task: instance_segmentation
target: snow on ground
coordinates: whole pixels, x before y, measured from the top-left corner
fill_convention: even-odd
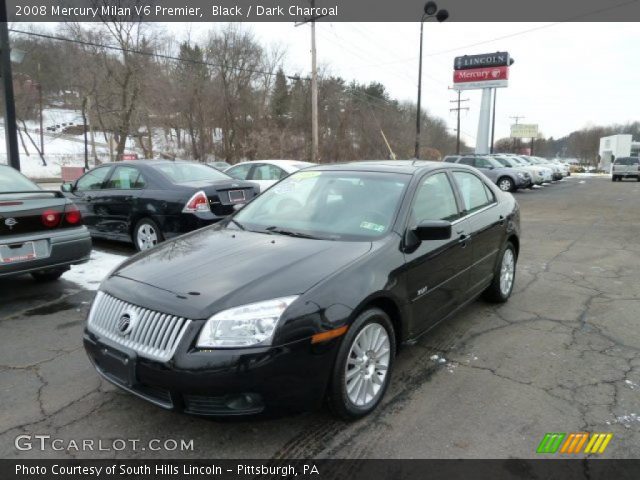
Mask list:
[[[96,290],[99,286],[101,282],[115,267],[128,258],[127,256],[108,253],[102,251],[92,250],[89,262],[80,265],[72,266],[70,271],[66,272],[62,278],[65,280],[75,283],[88,290]]]

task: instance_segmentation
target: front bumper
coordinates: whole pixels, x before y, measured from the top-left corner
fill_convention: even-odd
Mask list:
[[[527,188],[531,186],[532,185],[532,181],[531,177],[517,177],[516,175],[515,180],[517,189],[518,188]]]
[[[225,416],[254,415],[266,411],[299,411],[317,408],[323,401],[337,352],[340,339],[314,345],[307,339],[282,346],[240,349],[198,350],[193,347],[203,321],[192,323],[172,359],[166,362],[154,361],[143,357],[106,338],[101,338],[86,329],[84,336],[84,348],[99,374],[115,385],[163,408],[203,416]]]
[[[16,244],[31,241],[39,242],[42,249],[37,258],[9,264],[0,264],[0,277],[52,269],[67,269],[71,265],[83,263],[89,260],[92,245],[90,234],[85,226],[75,228],[63,229],[52,231],[20,235],[0,240],[3,244]]]

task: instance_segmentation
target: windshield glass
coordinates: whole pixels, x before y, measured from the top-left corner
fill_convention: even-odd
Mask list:
[[[37,191],[42,190],[37,185],[15,170],[10,167],[0,167],[0,193],[30,191]]]
[[[172,181],[175,183],[184,183],[198,181],[208,181],[229,180],[231,177],[210,166],[190,163],[171,163],[167,162],[166,164],[155,165],[155,168],[160,171]]]
[[[372,172],[344,171],[300,171],[284,179],[274,187],[267,190],[234,216],[233,220],[247,230],[310,236],[323,239],[360,241],[381,237],[390,231],[395,218],[395,214],[410,179],[409,175]]]

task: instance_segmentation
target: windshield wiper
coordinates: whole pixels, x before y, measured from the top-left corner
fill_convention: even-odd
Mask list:
[[[323,239],[323,238],[312,235],[286,229],[275,226],[271,226],[264,229],[268,232],[272,233],[290,236],[299,238],[318,239]]]
[[[246,228],[239,222],[232,218],[229,220],[242,230],[246,230]]]

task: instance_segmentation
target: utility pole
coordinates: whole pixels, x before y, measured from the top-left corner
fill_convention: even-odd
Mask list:
[[[4,89],[5,136],[8,164],[15,169],[20,170],[19,148],[18,149],[16,118],[13,83],[10,54],[10,49],[7,18],[6,0],[0,0],[0,72]]]
[[[41,78],[40,73],[40,61],[37,65],[38,75],[38,81],[39,107],[39,113],[40,113],[39,117],[40,137],[40,148],[41,154],[44,158],[44,144],[43,121],[43,99],[42,86],[40,78]]]
[[[451,108],[450,112],[457,111],[457,117],[456,140],[456,154],[460,154],[460,111],[463,110],[469,111],[469,107],[461,107],[461,102],[466,102],[470,99],[461,99],[461,91],[457,89],[457,100],[450,100],[450,103],[457,103],[457,108]]]
[[[523,116],[519,116],[517,115],[508,117],[514,120],[516,125],[518,125],[519,120],[527,117]],[[516,151],[516,147],[517,139],[515,136],[513,139],[513,148],[514,152],[512,153],[517,153]]]
[[[318,122],[318,92],[317,77],[316,54],[316,35],[315,24],[316,20],[327,15],[316,15],[295,24],[296,27],[307,23],[311,24],[311,64],[312,69],[311,82],[311,94],[312,136],[312,141],[311,162],[317,163],[319,160],[319,145]],[[312,11],[315,9],[315,0],[310,0]]]

